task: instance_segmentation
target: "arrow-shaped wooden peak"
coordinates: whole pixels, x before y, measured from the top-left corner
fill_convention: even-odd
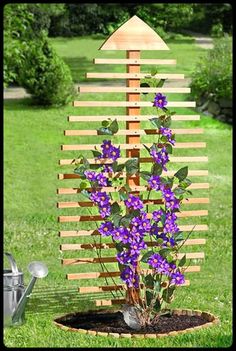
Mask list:
[[[134,16],[122,25],[113,33],[107,39],[100,48],[100,50],[169,50],[168,46],[165,43],[159,35],[149,26],[137,16]]]

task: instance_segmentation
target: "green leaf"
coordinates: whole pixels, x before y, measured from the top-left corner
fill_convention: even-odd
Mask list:
[[[122,216],[118,214],[113,214],[115,215],[111,215],[112,221],[115,227],[119,227],[120,225],[120,221],[122,217]]]
[[[157,118],[153,118],[149,119],[153,126],[157,128],[160,128],[161,126],[161,121]]]
[[[187,191],[185,189],[178,187],[176,187],[173,191],[175,195],[180,195],[185,193]]]
[[[118,252],[122,252],[124,247],[124,245],[120,242],[115,242],[115,247]]]
[[[160,80],[156,86],[157,87],[162,87],[164,84],[166,79],[160,79]]]
[[[117,167],[116,172],[120,172],[123,171],[124,167],[125,169],[125,164],[119,164]]]
[[[147,171],[141,171],[139,174],[141,178],[142,178],[147,181],[150,179],[151,175],[151,173]]]
[[[153,165],[151,171],[152,174],[155,175],[161,175],[162,171],[162,166],[160,164],[156,163],[154,164]]]
[[[102,153],[96,150],[92,150],[93,155],[95,158],[101,156],[102,154]]]
[[[90,165],[88,161],[84,156],[82,160],[83,162],[83,164],[86,169],[89,169],[90,167]]]
[[[169,254],[171,249],[167,248],[163,248],[165,249],[161,249],[159,252],[159,253],[162,257],[166,258],[168,254]]]
[[[82,193],[85,197],[90,199],[90,194],[87,190],[83,189],[81,192],[81,195]]]
[[[131,158],[131,159],[125,162],[126,171],[129,175],[133,175],[133,174],[137,173],[138,169],[139,169],[139,165],[138,158]]]
[[[127,200],[128,198],[127,192],[126,194],[123,190],[119,190],[119,194],[121,201]]]
[[[192,184],[190,183],[192,183],[190,179],[187,178],[185,179],[179,183],[179,185],[180,187],[185,189],[186,188]]]
[[[116,202],[114,202],[111,206],[111,214],[119,214],[121,211],[121,209],[118,203]]]
[[[171,123],[171,117],[169,116],[167,116],[164,121],[163,123],[163,127],[168,128],[170,127]]]
[[[157,281],[159,280],[155,281],[154,286],[154,290],[155,292],[159,292],[161,289],[161,285],[159,281]]]
[[[97,129],[98,135],[113,135],[112,131],[108,128],[106,128],[102,127],[102,128]]]
[[[127,192],[130,192],[132,190],[130,186],[127,184],[125,184],[124,187]]]
[[[166,147],[167,152],[168,154],[172,154],[173,148],[171,144],[167,144]]]
[[[156,68],[155,66],[151,68],[151,76],[155,76],[156,75],[158,71],[157,70],[157,66]]]
[[[166,218],[166,216],[167,215],[163,214],[161,216],[161,222],[163,226],[164,226]]]
[[[148,152],[150,153],[150,148],[148,147],[144,144],[143,145]]]
[[[178,264],[179,267],[185,266],[184,265],[186,262],[186,253],[180,260]]]
[[[106,128],[107,127],[110,125],[110,122],[105,120],[103,121],[102,122],[102,126]]]
[[[150,305],[153,298],[153,293],[151,291],[147,290],[146,292],[146,296],[147,306],[149,306]]]
[[[130,223],[132,219],[132,216],[128,215],[123,216],[120,220],[120,224],[124,226],[125,227],[129,227]]]
[[[146,252],[142,257],[141,261],[147,263],[148,260],[150,256],[154,254],[154,251],[150,250],[151,251]]]
[[[85,189],[91,185],[86,181],[82,181],[79,186],[80,189]]]
[[[156,312],[159,312],[161,309],[161,304],[159,300],[157,298],[153,307]]]
[[[85,168],[82,164],[82,166],[75,168],[74,171],[75,174],[79,174],[80,176],[84,176],[84,172],[86,171],[86,166]]]
[[[154,278],[152,274],[150,273],[144,277],[144,282],[146,287],[153,289],[154,285]]]
[[[182,181],[187,177],[188,173],[188,166],[186,166],[182,168],[177,171],[177,172],[173,175],[179,179],[179,181]]]
[[[149,88],[150,86],[148,83],[144,82],[140,84],[140,87],[145,88],[145,87]],[[145,92],[143,92],[144,95],[145,93],[145,95],[149,93]]]
[[[182,232],[178,232],[174,237],[174,238],[176,242],[177,243],[183,240],[184,238]]]
[[[109,128],[112,132],[114,134],[118,132],[119,128],[118,124],[116,119],[113,121],[112,122],[109,127]]]
[[[169,287],[163,291],[162,297],[165,302],[170,303],[170,299],[173,294],[173,293],[175,289],[175,285],[171,286],[173,287]]]

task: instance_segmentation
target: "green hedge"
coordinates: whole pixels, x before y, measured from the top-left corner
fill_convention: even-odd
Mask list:
[[[196,66],[195,70],[192,75],[191,89],[193,97],[198,100],[203,96],[210,96],[212,100],[217,101],[223,98],[230,100],[232,99],[232,42],[229,36],[224,38],[216,39],[214,41],[214,48],[208,51],[206,55],[202,57]]]

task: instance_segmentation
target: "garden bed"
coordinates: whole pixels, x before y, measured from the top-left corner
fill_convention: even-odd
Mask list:
[[[185,310],[176,309],[174,310],[166,310],[167,314],[160,316],[159,322],[154,326],[141,329],[137,331],[132,329],[124,322],[122,313],[118,310],[102,310],[83,312],[78,312],[64,315],[55,319],[54,322],[57,326],[65,330],[72,331],[76,331],[85,334],[119,337],[129,337],[127,338],[136,337],[161,337],[171,335],[176,335],[202,328],[218,323],[219,319],[210,313],[187,309]]]

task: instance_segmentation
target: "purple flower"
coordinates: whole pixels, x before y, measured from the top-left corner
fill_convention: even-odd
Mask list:
[[[103,165],[103,168],[104,172],[112,173],[113,171],[112,166],[108,165]]]
[[[108,183],[108,179],[103,175],[105,174],[99,173],[96,178],[97,181],[100,186],[106,186],[108,185],[107,181]]]
[[[152,216],[153,220],[158,223],[159,222],[161,221],[161,217],[164,213],[164,212],[161,208],[160,210],[154,211],[153,210]]]
[[[179,209],[180,205],[180,201],[178,199],[174,198],[174,199],[169,200],[171,201],[166,201],[166,203],[165,204],[167,209],[173,211],[175,209]]]
[[[97,177],[97,173],[96,172],[87,170],[87,171],[84,172],[85,177],[86,175],[87,180],[92,181],[94,181],[92,182],[96,181]]]
[[[159,176],[152,175],[148,181],[148,183],[152,189],[157,190],[155,191],[161,190],[160,185],[161,185],[161,181]]]
[[[132,254],[130,250],[128,251],[123,251],[118,253],[117,256],[116,255],[118,261],[122,264],[129,264],[133,265],[137,261],[138,255],[139,254]]]
[[[110,197],[105,193],[107,192],[102,192],[96,191],[98,192],[94,192],[90,195],[90,199],[94,202],[98,204],[99,206],[103,206],[108,204],[110,199]]]
[[[129,195],[128,199],[124,201],[124,202],[126,206],[126,207],[136,209],[134,210],[138,209],[142,209],[143,208],[143,204],[141,200],[140,201],[139,197],[135,197],[134,195],[130,194]]]
[[[185,280],[184,275],[179,272],[175,272],[177,273],[173,273],[171,276],[172,280],[171,278],[170,284],[181,285],[185,283]]]
[[[128,287],[133,287],[138,288],[139,284],[139,278],[137,274],[135,274],[134,270],[129,267],[126,267],[121,273],[121,279],[126,283]]]
[[[153,158],[155,162],[161,165],[166,172],[167,170],[167,168],[165,166],[167,162],[168,164],[169,158],[167,151],[165,147],[163,147],[159,152],[154,148],[151,149],[150,154]]]
[[[161,93],[157,93],[155,96],[153,104],[153,106],[157,107],[162,108],[167,105],[166,96],[162,95]]]
[[[163,261],[160,262],[156,268],[157,273],[162,274],[168,275],[169,273],[169,264],[164,258]]]
[[[102,151],[102,155],[98,158],[110,158],[114,161],[120,157],[120,149],[115,147],[112,145],[110,140],[104,140],[102,146],[101,144]]]
[[[150,230],[150,234],[153,235],[158,236],[159,231],[160,229],[156,223],[152,225]]]
[[[133,226],[130,232],[131,235],[129,240],[130,244],[132,242],[138,241],[143,238],[144,234],[145,233],[141,230],[140,230],[135,226]]]
[[[166,202],[167,200],[167,202],[170,201],[175,200],[176,199],[173,191],[169,188],[164,188],[162,192],[163,196]]]
[[[113,146],[110,151],[110,157],[113,161],[117,160],[120,156],[120,149]]]
[[[113,223],[108,221],[103,223],[102,223],[98,229],[98,231],[101,235],[106,236],[108,236],[112,234],[114,227],[113,228]]]
[[[172,138],[172,130],[168,128],[162,127],[160,127],[159,130],[162,135],[167,137],[168,142],[172,144],[173,145],[175,144],[175,140],[173,139]]]
[[[111,214],[111,208],[109,204],[106,204],[101,207],[99,207],[99,212],[102,218],[109,217]]]
[[[121,235],[121,239],[120,239],[122,243],[127,244],[129,242],[130,238],[130,232],[128,228],[124,227],[120,227],[119,230]]]
[[[135,241],[130,243],[131,254],[134,255],[136,254],[139,255],[141,250],[144,249],[148,248],[147,247],[146,243],[142,240],[138,241]]]
[[[153,268],[157,268],[162,261],[163,261],[163,257],[159,254],[154,254],[150,256],[147,262],[149,262],[147,263],[153,267]]]

